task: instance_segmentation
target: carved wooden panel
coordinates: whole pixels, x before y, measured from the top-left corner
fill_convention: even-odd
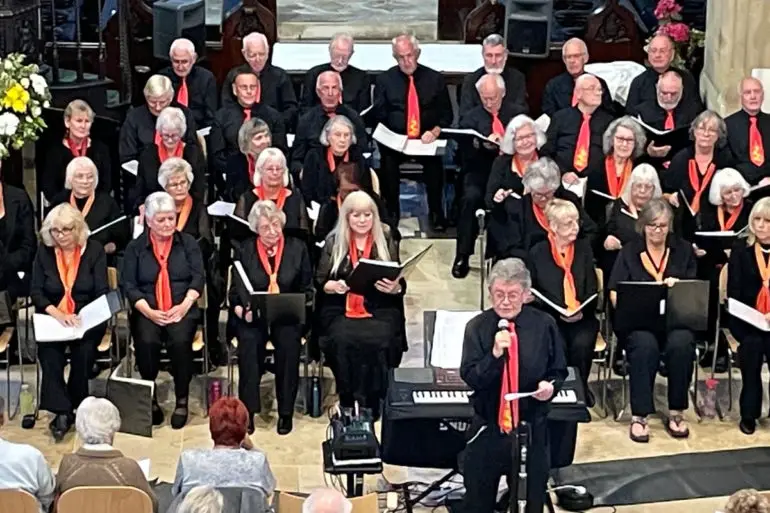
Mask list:
[[[261,32],[266,36],[272,52],[272,47],[277,40],[276,4],[274,0],[268,0],[264,3],[257,0],[244,0],[242,6],[234,11],[231,16],[226,19],[223,25],[222,38],[222,51],[217,53],[209,52],[212,63],[212,71],[220,84],[224,81],[225,76],[230,69],[244,62],[241,51],[242,47],[242,38],[252,32]]]
[[[629,60],[640,62],[644,61],[643,41],[632,13],[619,4],[618,0],[607,0],[604,6],[589,17],[586,30],[586,39],[591,61],[598,62],[609,62],[617,60]]]
[[[467,17],[477,6],[477,0],[438,0],[438,40],[461,41],[464,37],[464,25]]]
[[[503,34],[504,30],[505,16],[505,7],[504,3],[494,0],[483,0],[481,4],[471,11],[466,18],[464,22],[464,42],[468,44],[480,44],[484,38],[491,34]]]

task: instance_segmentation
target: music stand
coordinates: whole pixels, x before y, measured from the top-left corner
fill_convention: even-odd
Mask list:
[[[382,462],[369,464],[360,464],[339,466],[335,466],[332,459],[332,449],[330,440],[325,440],[322,445],[324,472],[333,475],[344,475],[346,478],[346,491],[348,497],[358,497],[363,495],[363,476],[366,474],[380,474],[383,470]]]

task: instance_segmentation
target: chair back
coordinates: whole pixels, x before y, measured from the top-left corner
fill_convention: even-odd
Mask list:
[[[352,513],[378,513],[378,498],[376,493],[371,493],[364,496],[351,498],[350,500],[353,505]]]
[[[604,287],[604,282],[603,269],[596,267],[595,272],[597,284],[597,306],[603,309],[604,305],[604,292],[603,285]]]
[[[287,493],[279,492],[277,496],[277,513],[302,513],[302,510],[305,497],[301,497]]]
[[[117,486],[115,487],[77,487],[66,491],[58,498],[57,507],[57,513],[153,513],[152,501],[146,493],[139,489],[130,487]]]
[[[108,267],[107,272],[108,284],[111,290],[117,290],[119,285],[118,282],[118,272],[117,268],[113,267]]]
[[[39,513],[39,505],[37,499],[32,495],[24,490],[12,489],[0,490],[0,513]]]

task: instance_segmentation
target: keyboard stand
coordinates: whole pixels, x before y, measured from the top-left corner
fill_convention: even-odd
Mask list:
[[[419,504],[423,500],[431,493],[439,490],[444,483],[450,480],[460,472],[456,469],[453,469],[441,478],[438,480],[432,483],[422,492],[414,498],[410,498],[409,485],[408,483],[401,485],[403,491],[405,508],[406,513],[413,513],[413,508]]]

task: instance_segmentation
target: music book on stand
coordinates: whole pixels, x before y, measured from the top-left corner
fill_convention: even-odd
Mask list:
[[[680,280],[672,287],[668,288],[666,306],[666,330],[687,329],[694,331],[706,331],[708,322],[709,283],[705,280]]]
[[[348,286],[352,292],[363,295],[372,290],[374,286],[375,282],[384,278],[393,281],[406,277],[410,274],[425,255],[432,248],[432,244],[400,264],[398,262],[373,260],[363,258],[359,260],[358,264],[346,281]]]
[[[721,231],[694,231],[695,243],[698,247],[707,251],[726,250],[731,248],[735,242],[736,238],[744,232],[748,226],[737,232],[731,230]]]
[[[441,133],[446,136],[453,139],[460,140],[469,137],[476,139],[482,142],[493,144],[499,146],[499,142],[495,142],[488,137],[473,129],[469,128],[442,128]]]
[[[531,290],[532,294],[538,298],[543,303],[563,317],[568,318],[572,317],[578,313],[584,308],[598,297],[598,294],[594,294],[584,300],[577,309],[571,310],[555,303],[546,297],[544,294],[533,288]]]
[[[244,305],[249,305],[252,311],[269,324],[277,323],[284,324],[304,324],[306,319],[306,307],[307,299],[304,293],[281,293],[275,294],[262,291],[255,291],[240,261],[234,261],[233,265],[236,270],[236,289]]]
[[[761,312],[752,307],[732,298],[728,298],[727,309],[731,315],[765,332],[770,332],[770,323]]]
[[[154,393],[155,383],[151,381],[128,377],[125,368],[129,360],[125,357],[112,374],[108,377],[106,397],[114,404],[120,413],[121,421],[120,432],[147,437],[152,437],[152,401]]]
[[[708,309],[709,285],[707,281],[699,280],[679,280],[672,288],[660,282],[619,282],[617,290],[618,296],[614,324],[616,331],[626,333],[634,331],[655,331],[656,327],[663,327],[667,332],[676,329],[689,329],[695,331],[702,331],[706,329],[708,318]]]

